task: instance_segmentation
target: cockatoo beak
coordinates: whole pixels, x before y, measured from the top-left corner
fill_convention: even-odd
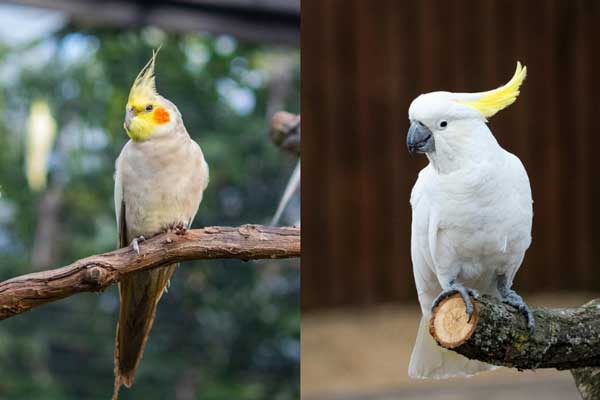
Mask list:
[[[407,146],[410,153],[426,153],[431,152],[435,150],[435,144],[433,136],[431,130],[421,123],[416,121],[412,121],[409,129],[407,137]]]

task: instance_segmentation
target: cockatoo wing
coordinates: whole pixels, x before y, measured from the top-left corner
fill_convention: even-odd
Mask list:
[[[409,376],[416,378],[430,378],[441,379],[459,376],[469,376],[481,371],[490,370],[497,367],[482,362],[470,360],[463,356],[438,346],[429,332],[429,322],[431,314],[431,307],[435,298],[442,290],[435,273],[435,264],[432,256],[438,232],[438,221],[432,208],[427,193],[427,180],[432,178],[430,174],[431,166],[427,166],[420,174],[411,194],[411,204],[413,211],[411,242],[411,256],[416,287],[423,316],[422,314],[409,366]]]
[[[530,245],[531,241],[531,227],[533,215],[533,203],[530,182],[526,171],[520,159],[516,156],[506,151],[508,157],[507,168],[513,178],[514,194],[519,200],[515,203],[520,205],[520,212],[524,214],[523,225],[529,225],[526,227],[522,227],[525,235],[521,240],[521,244],[518,248],[516,256],[516,261],[512,270],[508,277],[511,287],[515,276],[521,265],[526,251]]]
[[[435,239],[435,232],[432,236],[431,232],[437,231],[435,214],[433,215],[429,200],[426,191],[426,183],[427,179],[431,179],[430,172],[431,167],[429,166],[422,170],[411,194],[412,217],[411,234],[411,254],[416,287],[423,314],[429,314],[432,303],[435,298],[441,289],[436,276],[432,256],[431,245],[431,241]]]

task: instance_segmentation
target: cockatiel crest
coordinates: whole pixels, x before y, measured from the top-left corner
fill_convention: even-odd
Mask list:
[[[498,112],[515,102],[520,92],[519,90],[527,74],[527,68],[522,66],[520,62],[517,62],[515,73],[508,83],[496,89],[484,92],[476,93],[467,95],[468,99],[460,100],[455,100],[459,103],[474,109],[486,118],[492,117]]]
[[[131,88],[126,108],[126,115],[124,127],[129,137],[135,141],[143,141],[148,139],[157,132],[162,131],[170,131],[173,127],[172,121],[177,118],[178,112],[170,102],[159,95],[156,89],[155,78],[155,66],[156,58],[160,49],[154,51],[151,58],[137,76]]]
[[[151,58],[138,74],[130,90],[128,101],[128,105],[138,103],[141,101],[150,99],[157,96],[158,94],[156,90],[155,77],[155,64],[156,58],[161,48],[154,50]]]

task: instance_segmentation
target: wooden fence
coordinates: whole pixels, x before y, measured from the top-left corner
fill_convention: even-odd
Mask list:
[[[511,78],[517,59],[527,65],[529,74],[516,103],[491,119],[490,126],[501,145],[521,158],[531,178],[534,200],[533,242],[514,286],[520,291],[600,290],[600,138],[600,1],[532,1],[307,0],[302,2],[302,232],[302,304],[304,310],[343,305],[364,305],[390,301],[416,301],[410,258],[410,217],[409,195],[419,170],[427,164],[424,156],[409,156],[405,145],[408,105],[418,94],[436,90],[479,91],[495,88]]]

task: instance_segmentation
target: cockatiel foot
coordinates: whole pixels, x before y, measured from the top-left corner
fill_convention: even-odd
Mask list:
[[[528,330],[530,335],[533,335],[535,330],[535,321],[532,313],[529,308],[520,295],[518,295],[514,290],[510,289],[503,293],[502,302],[506,304],[510,305],[514,307],[525,317],[527,324]]]
[[[172,231],[177,235],[183,235],[187,233],[188,227],[183,223],[178,223],[172,227]]]
[[[474,307],[471,298],[472,296],[475,300],[479,297],[479,293],[476,290],[468,288],[461,284],[456,282],[452,282],[448,288],[443,290],[436,298],[433,303],[432,307],[432,311],[438,306],[441,301],[456,293],[460,294],[466,308],[466,313],[468,317],[468,321],[470,322],[474,311]]]
[[[176,224],[172,224],[167,227],[164,232],[166,233],[171,232],[175,233],[177,235],[183,235],[187,233],[188,228],[186,224],[181,222],[180,222]]]
[[[131,242],[131,246],[138,256],[140,255],[139,243],[140,243],[146,240],[144,236],[140,236],[136,238],[134,238]]]

